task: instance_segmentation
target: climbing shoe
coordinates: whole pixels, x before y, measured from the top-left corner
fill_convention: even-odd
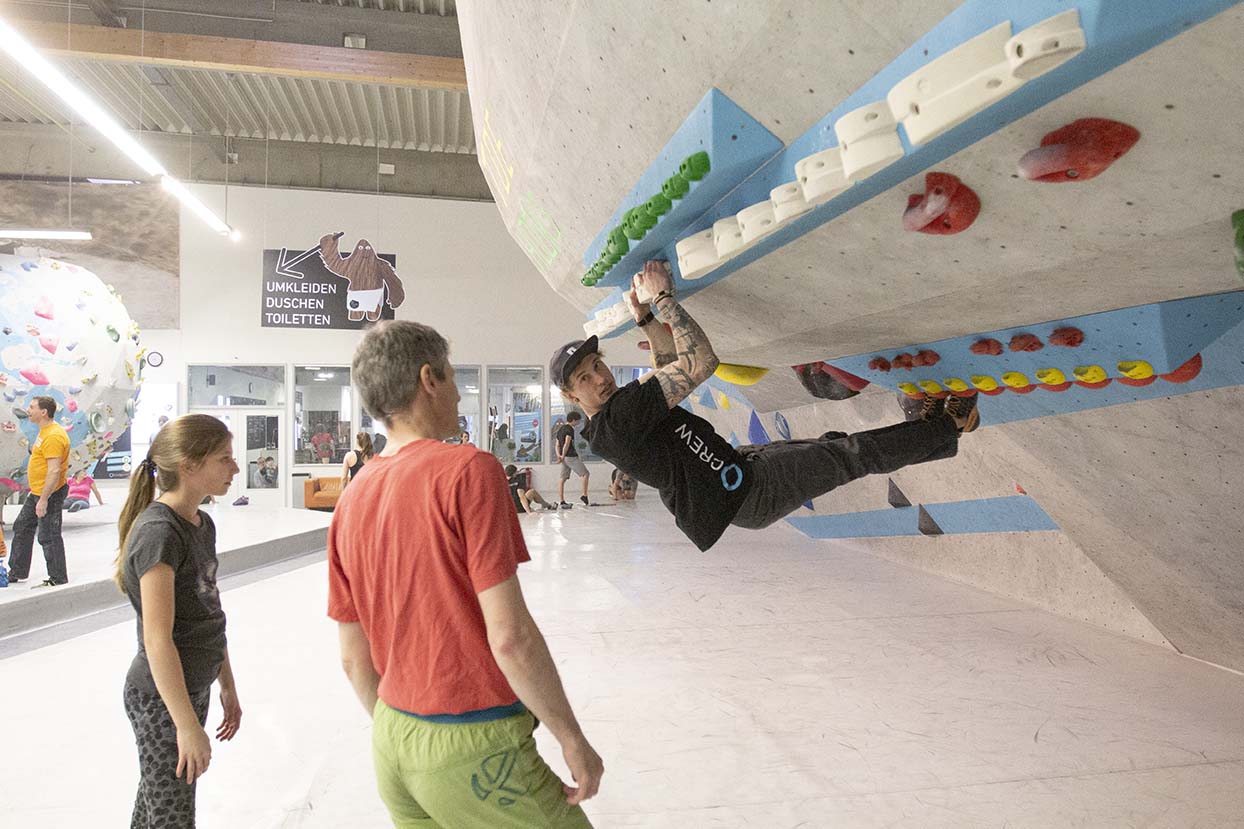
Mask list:
[[[980,417],[977,405],[977,395],[962,397],[952,395],[946,398],[944,410],[946,414],[953,418],[961,434],[974,431],[979,425]]]

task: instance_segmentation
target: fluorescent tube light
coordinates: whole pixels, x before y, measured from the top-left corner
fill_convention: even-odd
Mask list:
[[[119,124],[92,99],[72,83],[15,30],[4,21],[0,19],[0,47],[15,59],[17,63],[46,85],[60,97],[88,123],[111,141],[149,175],[154,177],[165,174],[165,168]]]
[[[186,206],[198,215],[214,230],[221,235],[228,236],[232,234],[232,228],[218,217],[179,181],[170,175],[164,174],[161,178],[161,183],[165,190],[173,194]]]
[[[0,238],[9,239],[73,240],[88,241],[93,238],[90,231],[79,230],[33,229],[0,229]]]

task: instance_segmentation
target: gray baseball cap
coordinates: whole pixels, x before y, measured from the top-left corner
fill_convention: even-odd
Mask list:
[[[586,356],[598,352],[598,337],[594,335],[585,340],[575,340],[565,344],[554,352],[549,365],[551,381],[559,387],[567,385],[570,377],[574,370]]]

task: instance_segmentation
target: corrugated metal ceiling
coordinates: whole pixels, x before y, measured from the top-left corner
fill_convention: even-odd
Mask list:
[[[58,62],[63,70],[88,90],[128,128],[176,133],[338,144],[457,153],[475,153],[475,140],[467,93],[370,85],[332,81],[71,59]],[[0,121],[41,124],[69,123],[68,112],[53,95],[6,57],[0,63]],[[429,0],[365,0],[374,6],[438,6]]]
[[[333,5],[345,7],[354,7],[424,14],[436,14],[442,16],[456,16],[456,0],[300,0],[300,2],[309,2],[321,5]]]

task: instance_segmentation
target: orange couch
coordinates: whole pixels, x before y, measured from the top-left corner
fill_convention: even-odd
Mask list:
[[[324,511],[333,511],[342,492],[342,486],[340,477],[312,477],[304,480],[304,506],[309,509]]]

